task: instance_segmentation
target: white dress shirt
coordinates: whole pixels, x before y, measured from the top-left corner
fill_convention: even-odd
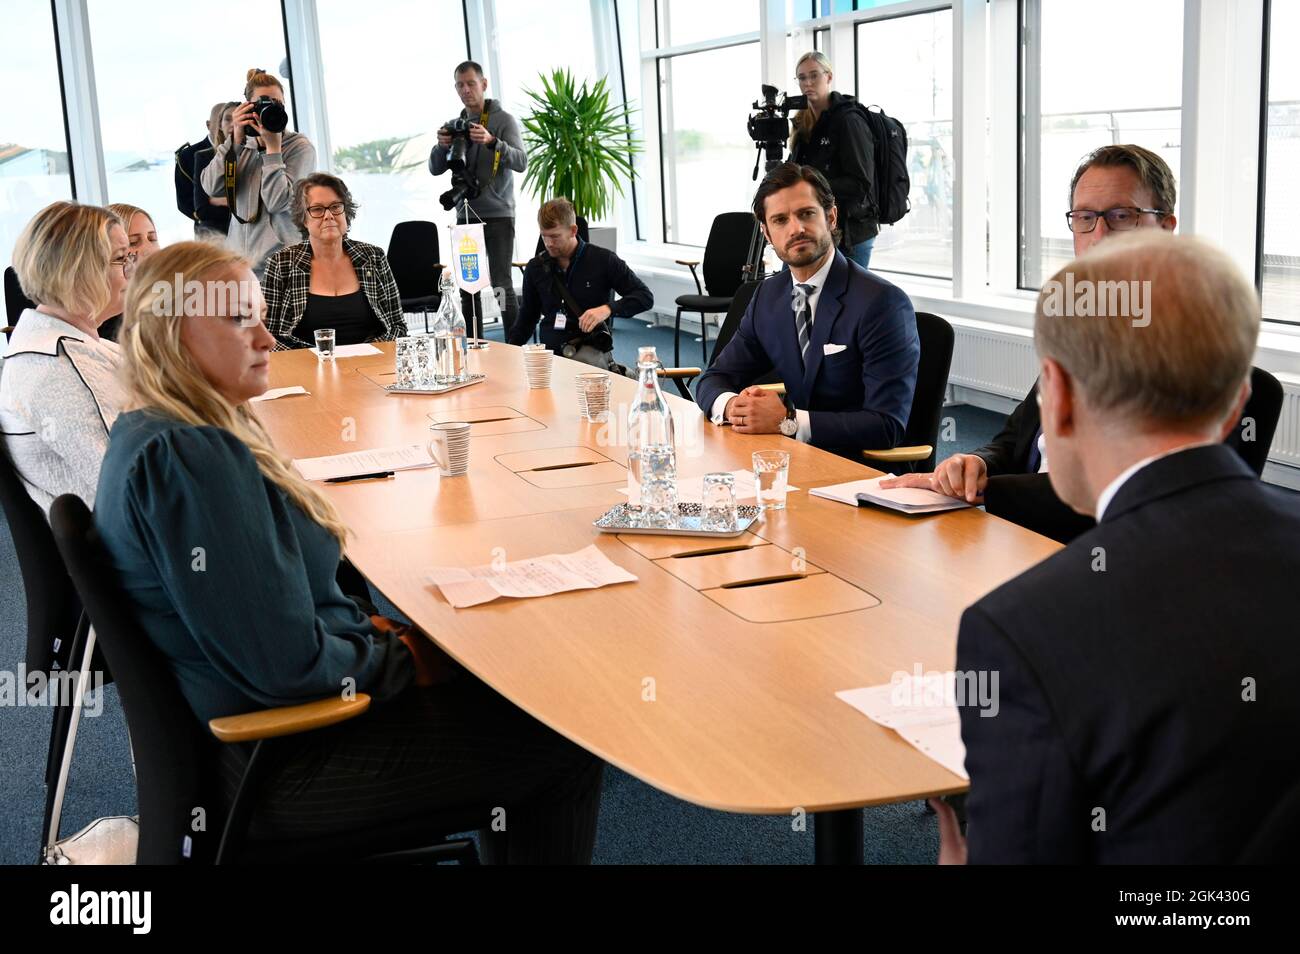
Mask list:
[[[835,259],[835,249],[832,248],[823,265],[813,276],[803,281],[794,280],[793,284],[811,285],[812,289],[807,295],[807,304],[809,312],[809,328],[811,341],[811,331],[814,326],[817,304],[831,267]],[[797,428],[794,439],[807,444],[811,439],[811,428],[809,410],[796,408],[795,417]],[[727,391],[722,393],[715,399],[711,411],[710,419],[713,424],[720,425],[725,424],[725,410],[729,399],[738,396],[736,392]],[[793,323],[796,319],[792,300],[789,320]]]

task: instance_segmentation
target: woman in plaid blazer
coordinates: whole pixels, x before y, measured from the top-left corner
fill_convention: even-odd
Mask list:
[[[346,238],[357,208],[343,180],[319,171],[295,182],[291,215],[308,241],[281,249],[268,259],[262,286],[268,308],[266,325],[277,340],[276,351],[313,346],[315,329],[335,328],[337,345],[395,339],[407,335],[398,288],[382,248]]]

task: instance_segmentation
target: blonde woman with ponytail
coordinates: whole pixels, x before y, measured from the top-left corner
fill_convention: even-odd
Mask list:
[[[842,94],[832,89],[834,74],[829,60],[822,52],[810,51],[801,57],[796,66],[796,77],[801,93],[807,97],[808,108],[794,115],[789,161],[814,168],[826,178],[835,197],[841,235],[840,246],[846,256],[864,268],[868,267],[879,225],[875,194],[874,138],[862,108],[853,96]]]
[[[300,241],[299,231],[291,213],[293,184],[316,169],[317,161],[315,146],[303,135],[294,131],[272,132],[261,127],[254,104],[263,96],[285,105],[284,87],[278,78],[258,67],[247,71],[243,101],[232,113],[232,136],[216,146],[207,165],[200,170],[199,181],[209,197],[225,197],[231,216],[226,245],[249,260],[255,273],[261,277],[266,259],[279,248]],[[234,162],[235,186],[233,194],[227,194],[227,160]]]
[[[284,742],[292,750],[266,780],[253,825],[255,838],[299,838],[423,820],[436,832],[440,810],[456,809],[456,825],[491,825],[495,806],[510,807],[509,841],[489,837],[483,846],[489,860],[552,862],[590,861],[602,765],[461,671],[422,633],[367,613],[340,590],[335,576],[348,531],[324,493],[301,479],[273,444],[247,402],[266,390],[274,339],[264,326],[265,303],[246,259],[211,243],[185,242],[167,247],[141,266],[128,290],[121,340],[126,407],[113,427],[94,514],[97,529],[138,621],[167,660],[195,717],[201,720],[333,696],[346,687],[370,694],[375,704],[366,716]],[[229,798],[246,754],[227,745],[221,754]],[[200,299],[216,313],[182,314],[181,306]],[[177,287],[186,289],[183,302],[172,301]]]

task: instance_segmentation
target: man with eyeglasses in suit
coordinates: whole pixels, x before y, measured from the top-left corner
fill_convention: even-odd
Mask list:
[[[1093,519],[1070,511],[1058,500],[1046,478],[1048,467],[1038,403],[1038,383],[1012,413],[992,441],[969,454],[955,454],[943,460],[934,473],[905,475],[882,483],[882,487],[922,487],[974,503],[982,503],[988,478],[1005,475],[1043,475],[1018,483],[1012,492],[1015,520],[1065,543],[1093,525]],[[1070,209],[1066,214],[1076,258],[1115,233],[1143,229],[1175,230],[1176,185],[1172,171],[1160,156],[1138,145],[1109,145],[1093,150],[1079,165],[1070,184]],[[1230,445],[1238,436],[1235,430]]]

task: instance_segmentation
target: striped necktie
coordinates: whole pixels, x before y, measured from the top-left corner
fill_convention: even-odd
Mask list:
[[[792,290],[792,306],[794,311],[799,344],[801,355],[801,359],[805,359],[811,336],[811,310],[809,306],[809,298],[815,290],[815,286],[811,284],[795,284]]]

